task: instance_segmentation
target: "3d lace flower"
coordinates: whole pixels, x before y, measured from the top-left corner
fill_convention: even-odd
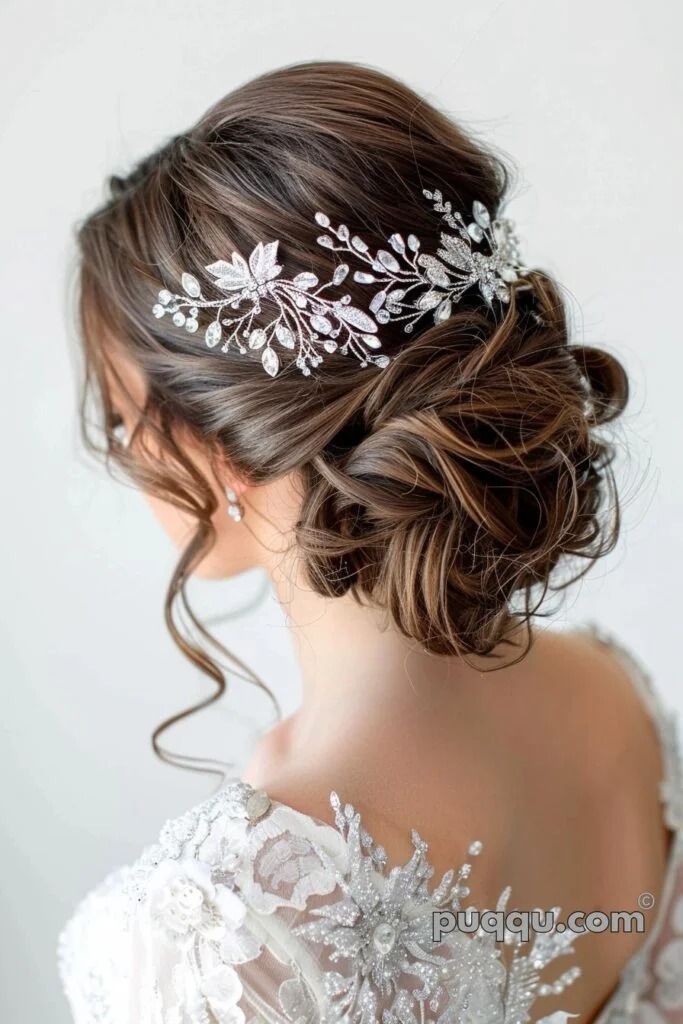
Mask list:
[[[213,1020],[222,1024],[245,1024],[245,1015],[238,1005],[244,991],[234,965],[247,959],[236,937],[244,924],[246,909],[239,897],[225,885],[213,883],[211,866],[194,859],[184,858],[179,861],[167,860],[159,864],[149,877],[145,911],[153,933],[160,938],[159,957],[171,957],[175,982],[170,988],[162,1019],[169,1024],[186,1020]]]
[[[207,346],[225,352],[234,347],[242,354],[259,350],[263,367],[269,375],[276,376],[287,353],[294,353],[294,364],[306,376],[322,362],[325,354],[339,353],[356,357],[362,366],[386,367],[391,359],[379,351],[378,325],[395,320],[406,321],[404,330],[410,333],[418,320],[429,312],[437,324],[447,319],[466,290],[476,284],[487,303],[509,301],[509,285],[523,272],[511,220],[500,218],[493,221],[482,202],[473,203],[473,220],[468,224],[437,191],[424,193],[455,234],[441,233],[441,245],[435,256],[421,251],[421,244],[415,235],[392,234],[388,242],[393,252],[381,248],[372,256],[369,246],[343,223],[333,229],[328,216],[320,211],[314,216],[318,225],[331,231],[317,238],[320,246],[362,260],[370,269],[353,273],[356,283],[380,285],[369,305],[369,313],[354,306],[350,295],[330,296],[327,290],[341,287],[351,270],[346,262],[337,264],[329,280],[321,284],[316,274],[304,271],[290,279],[282,276],[283,267],[278,261],[278,241],[257,244],[247,259],[233,251],[230,261],[219,259],[205,267],[221,297],[213,299],[205,297],[198,279],[187,271],[181,275],[182,295],[163,288],[151,310],[157,319],[170,315],[174,324],[192,334],[199,330],[199,311],[211,311],[214,316],[203,332]],[[273,314],[266,324],[256,322],[265,309]],[[488,252],[475,248],[483,243]]]

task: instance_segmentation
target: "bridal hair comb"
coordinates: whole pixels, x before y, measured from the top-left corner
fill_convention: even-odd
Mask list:
[[[436,324],[447,320],[465,292],[476,285],[489,306],[496,299],[506,304],[511,296],[509,286],[524,273],[512,222],[504,217],[492,220],[486,207],[479,201],[474,202],[469,224],[437,190],[423,192],[454,234],[442,232],[436,255],[422,252],[420,240],[412,233],[405,239],[396,232],[387,240],[391,250],[381,248],[373,255],[365,242],[342,223],[335,229],[325,213],[315,213],[315,222],[329,233],[317,237],[318,245],[365,263],[367,269],[353,272],[355,282],[376,287],[367,312],[351,305],[351,296],[330,297],[325,290],[339,288],[350,274],[349,263],[338,263],[330,279],[321,285],[315,273],[303,272],[290,279],[280,276],[283,268],[278,261],[278,241],[257,244],[248,259],[233,251],[230,262],[221,259],[206,266],[214,287],[224,294],[218,299],[206,299],[196,276],[186,272],[180,277],[184,295],[162,289],[151,311],[157,319],[169,314],[175,325],[193,334],[198,330],[200,310],[210,310],[214,316],[204,331],[206,346],[226,352],[234,345],[242,355],[253,349],[261,352],[262,365],[270,376],[278,374],[284,354],[296,351],[295,366],[306,376],[323,361],[323,353],[355,356],[362,366],[386,367],[391,360],[379,351],[378,325],[404,320],[404,332],[411,333],[417,321],[429,313]],[[264,326],[253,326],[264,304],[274,307],[274,317]]]

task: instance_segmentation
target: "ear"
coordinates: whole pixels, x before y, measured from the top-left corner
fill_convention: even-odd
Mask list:
[[[248,491],[249,490],[249,486],[238,478],[229,475],[223,477],[221,481],[221,485],[224,492],[230,491],[234,494],[236,499],[241,500]]]
[[[227,459],[218,442],[214,442],[209,451],[209,464],[219,489],[224,492],[228,489],[232,490],[238,499],[242,498],[249,488],[248,484],[237,472]]]

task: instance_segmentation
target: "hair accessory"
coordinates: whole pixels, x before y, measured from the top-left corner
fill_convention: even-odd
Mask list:
[[[183,272],[181,280],[185,295],[173,294],[164,288],[159,294],[159,302],[153,306],[152,313],[159,319],[169,312],[175,325],[194,333],[198,328],[199,309],[215,310],[214,318],[205,331],[205,342],[211,349],[218,345],[226,334],[221,350],[226,353],[232,344],[243,354],[249,350],[261,350],[262,365],[268,374],[275,376],[280,368],[280,351],[296,351],[295,364],[305,376],[323,361],[323,352],[355,355],[364,367],[368,362],[384,368],[389,362],[388,356],[371,354],[381,347],[376,321],[361,310],[351,306],[351,295],[329,298],[322,293],[329,287],[341,285],[349,273],[349,267],[343,264],[336,266],[331,280],[321,285],[316,275],[309,272],[298,273],[292,280],[280,277],[282,265],[277,262],[278,241],[257,244],[247,262],[238,252],[233,252],[231,262],[220,260],[204,268],[215,278],[213,285],[228,295],[216,300],[205,299],[196,277]],[[262,301],[275,306],[275,316],[263,327],[253,327],[254,318],[262,312]]]
[[[336,245],[330,234],[318,237],[319,244],[334,251],[348,253],[365,262],[370,270],[354,272],[354,280],[364,285],[381,285],[368,306],[379,324],[405,320],[404,332],[410,333],[419,319],[430,311],[436,324],[452,316],[453,306],[471,286],[477,285],[489,306],[494,298],[507,303],[510,297],[509,285],[523,273],[513,222],[506,218],[492,219],[485,205],[475,200],[472,209],[473,220],[467,225],[461,213],[453,211],[451,202],[444,202],[441,191],[423,190],[423,194],[433,202],[433,208],[456,234],[441,233],[441,245],[436,256],[421,252],[421,243],[415,235],[409,234],[406,241],[396,232],[387,241],[393,252],[381,249],[372,255],[367,244],[357,236],[350,238],[346,224],[333,229],[326,214],[315,214],[317,223],[331,232],[342,245]],[[489,247],[488,255],[473,247],[483,242]]]
[[[241,353],[259,349],[264,370],[273,377],[279,372],[283,353],[296,351],[295,366],[306,376],[323,361],[323,352],[355,356],[363,366],[387,367],[390,357],[379,353],[378,324],[405,320],[404,332],[411,333],[416,322],[430,312],[436,324],[451,317],[454,306],[468,289],[477,285],[487,303],[510,301],[509,285],[526,271],[521,264],[512,221],[503,217],[492,220],[486,206],[475,200],[469,224],[437,190],[423,192],[455,234],[441,233],[437,255],[422,253],[420,240],[412,233],[405,239],[396,232],[387,241],[393,251],[382,249],[371,255],[369,246],[343,223],[334,229],[327,214],[316,212],[315,222],[330,232],[316,238],[319,245],[332,251],[347,253],[365,263],[369,269],[353,273],[356,283],[380,286],[369,304],[369,314],[351,305],[351,296],[327,297],[326,289],[339,287],[351,272],[348,263],[338,263],[330,279],[322,285],[315,273],[303,272],[290,279],[280,276],[283,268],[277,260],[278,241],[257,244],[247,261],[237,252],[232,253],[231,262],[220,260],[206,266],[214,287],[225,294],[217,299],[205,299],[198,278],[187,272],[180,277],[184,295],[162,289],[151,311],[157,319],[169,314],[175,325],[193,334],[198,330],[200,310],[212,310],[213,318],[203,332],[207,346],[227,352],[232,345]],[[263,303],[274,306],[274,317],[264,326],[254,326],[254,319],[261,314]],[[484,243],[489,252],[474,248]]]

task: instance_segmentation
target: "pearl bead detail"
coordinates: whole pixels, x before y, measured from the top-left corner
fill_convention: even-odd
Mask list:
[[[249,821],[254,822],[260,818],[267,812],[270,807],[271,802],[267,793],[262,790],[256,790],[250,794],[246,802],[246,814]]]
[[[395,944],[397,935],[396,930],[392,925],[387,922],[382,922],[375,927],[372,940],[375,948],[381,955],[386,955],[390,953]]]

